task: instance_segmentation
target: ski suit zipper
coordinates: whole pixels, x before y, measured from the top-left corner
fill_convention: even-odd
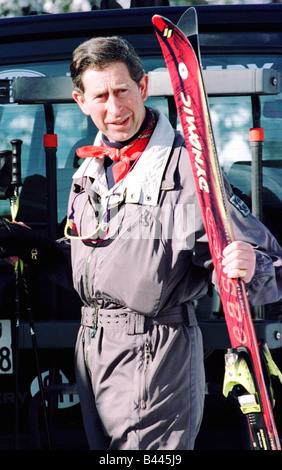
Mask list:
[[[146,381],[147,366],[152,358],[151,349],[151,344],[149,340],[146,340],[144,347],[143,356],[143,365],[141,379],[141,385],[140,404],[140,408],[145,410],[146,406],[147,395],[146,388],[147,379]]]
[[[94,246],[89,255],[87,259],[85,271],[85,284],[87,296],[87,298],[89,305],[93,307],[95,309],[94,320],[95,318],[94,323],[96,323],[92,329],[91,334],[91,338],[95,337],[97,329],[97,324],[98,306],[97,302],[91,297],[91,295],[89,287],[89,270],[90,262],[94,252],[95,248],[95,246]]]

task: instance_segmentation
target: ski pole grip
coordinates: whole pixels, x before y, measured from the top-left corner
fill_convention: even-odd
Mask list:
[[[21,176],[21,152],[22,140],[17,139],[13,139],[11,142],[12,148],[12,175],[11,184],[14,186],[18,186],[18,187],[22,185]]]

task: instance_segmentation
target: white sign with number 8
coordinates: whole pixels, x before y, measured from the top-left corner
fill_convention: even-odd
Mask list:
[[[11,320],[0,320],[0,374],[12,374],[13,372],[12,344],[11,325]]]

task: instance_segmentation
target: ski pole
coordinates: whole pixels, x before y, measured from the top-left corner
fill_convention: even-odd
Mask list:
[[[44,389],[39,364],[37,344],[31,309],[29,299],[29,294],[27,281],[24,275],[24,265],[21,260],[17,260],[15,264],[16,293],[15,334],[15,380],[16,384],[15,411],[15,448],[19,449],[19,334],[20,312],[20,282],[23,286],[26,299],[26,306],[29,318],[30,331],[35,358],[40,393],[46,430],[48,446],[49,450],[51,447],[51,443],[47,415],[46,404],[44,396]],[[19,206],[19,188],[22,184],[21,179],[21,151],[22,141],[17,139],[11,140],[12,150],[12,173],[11,184],[14,188],[13,195],[10,200],[11,206],[11,214],[12,222],[15,222]]]
[[[263,222],[263,198],[262,194],[263,188],[263,171],[262,166],[264,138],[264,130],[261,126],[261,105],[259,96],[255,95],[251,97],[252,104],[253,126],[249,132],[249,138],[252,158],[251,169],[251,187],[252,209],[253,215],[259,220]],[[255,317],[259,319],[264,319],[265,315],[265,306],[254,307]]]
[[[249,139],[251,148],[252,156],[252,212],[256,218],[262,221],[263,217],[262,190],[263,185],[262,184],[262,163],[263,153],[264,133],[264,129],[260,125],[260,101],[258,96],[252,96],[253,128],[250,129],[249,135]]]
[[[15,282],[15,321],[14,344],[15,366],[15,433],[14,437],[15,443],[15,449],[19,450],[19,328],[20,310],[19,306],[20,300],[20,281],[19,281],[22,262],[23,261],[17,260],[14,266]],[[17,215],[19,204],[19,188],[22,184],[21,179],[21,149],[22,141],[16,139],[11,141],[12,149],[12,170],[11,185],[13,189],[13,194],[10,199],[11,218],[13,223],[15,220]]]

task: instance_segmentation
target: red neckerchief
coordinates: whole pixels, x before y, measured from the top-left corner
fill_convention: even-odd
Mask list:
[[[80,158],[100,158],[108,155],[114,162],[118,162],[113,167],[113,175],[116,183],[122,179],[127,173],[129,171],[131,162],[140,157],[148,143],[155,126],[156,120],[154,112],[150,111],[150,117],[147,125],[143,132],[134,140],[127,145],[119,149],[118,148],[110,147],[103,143],[103,146],[87,146],[79,148],[75,151]]]

